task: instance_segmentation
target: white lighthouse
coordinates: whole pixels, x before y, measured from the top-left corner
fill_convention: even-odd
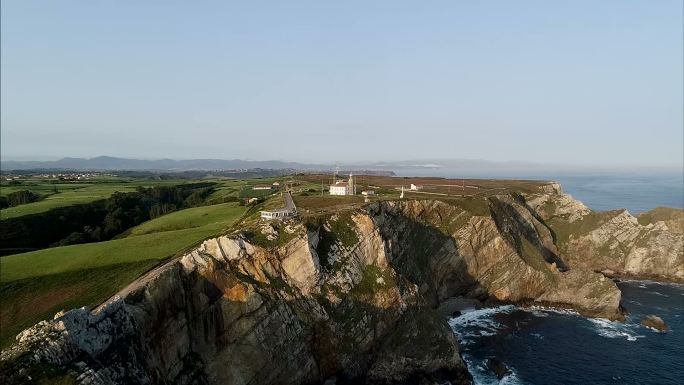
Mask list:
[[[348,195],[356,195],[356,186],[354,177],[352,173],[350,173],[348,183],[349,188]]]

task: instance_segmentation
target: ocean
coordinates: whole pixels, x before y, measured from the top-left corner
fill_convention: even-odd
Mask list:
[[[459,340],[463,355],[477,385],[506,384],[548,385],[555,384],[630,384],[651,385],[684,384],[684,285],[634,281],[617,282],[622,292],[622,304],[629,313],[625,322],[614,322],[603,319],[587,319],[571,311],[537,308],[523,308],[510,305],[493,308],[472,309],[449,321]],[[505,175],[495,173],[465,174],[460,170],[441,170],[438,176],[453,177],[533,179],[555,180],[561,183],[563,190],[593,209],[598,211],[625,208],[634,215],[660,206],[684,208],[684,178],[681,173],[633,173],[578,175],[544,173]],[[671,329],[664,334],[640,326],[641,319],[650,314],[659,315]],[[493,356],[511,372],[500,380],[488,367],[487,362]],[[402,173],[406,175],[435,175],[434,170],[418,174],[415,170]]]
[[[623,304],[629,312],[625,323],[600,319],[584,318],[571,311],[536,308],[522,308],[511,305],[465,311],[461,316],[451,319],[450,323],[459,340],[463,356],[477,385],[512,384],[548,385],[553,384],[627,384],[678,385],[684,383],[684,285],[634,281],[618,282],[623,294]],[[650,313],[660,316],[671,329],[665,333],[660,333],[639,325],[641,320]],[[494,356],[509,368],[510,373],[500,380],[487,366],[487,360]]]

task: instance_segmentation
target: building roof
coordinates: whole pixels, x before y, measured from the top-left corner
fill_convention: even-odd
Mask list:
[[[290,208],[277,208],[279,209],[265,210],[259,211],[262,213],[289,213],[294,212],[294,210]]]
[[[344,181],[338,181],[333,185],[331,186],[338,187],[348,187],[348,182]]]

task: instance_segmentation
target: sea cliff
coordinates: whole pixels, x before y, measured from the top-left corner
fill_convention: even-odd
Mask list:
[[[30,379],[57,379],[84,384],[254,384],[347,383],[471,383],[454,336],[440,312],[455,298],[484,303],[528,303],[571,308],[586,316],[621,319],[620,291],[606,274],[684,281],[684,243],[682,211],[661,209],[635,218],[625,211],[595,213],[559,190],[558,185],[549,185],[544,191],[532,194],[503,194],[482,199],[381,201],[337,213],[244,229],[209,240],[193,250],[147,273],[98,308],[68,310],[19,334],[16,345],[2,352],[2,378],[7,383],[22,383]]]

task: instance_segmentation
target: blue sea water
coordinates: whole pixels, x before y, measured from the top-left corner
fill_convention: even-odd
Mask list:
[[[580,200],[593,210],[602,211],[622,208],[626,208],[631,214],[637,214],[660,206],[682,208],[684,207],[684,176],[680,173],[659,173],[650,175],[640,174],[594,175],[563,175],[552,178],[560,183],[565,192]]]
[[[458,337],[464,357],[477,384],[532,384],[536,385],[557,384],[664,384],[684,384],[684,285],[629,281],[617,283],[623,293],[623,304],[629,312],[625,322],[615,322],[602,319],[586,319],[570,311],[536,308],[520,308],[511,305],[467,311],[449,322]],[[639,325],[641,319],[650,314],[659,315],[671,329],[664,334]],[[500,380],[487,368],[486,361],[493,356],[509,367],[511,374]]]

